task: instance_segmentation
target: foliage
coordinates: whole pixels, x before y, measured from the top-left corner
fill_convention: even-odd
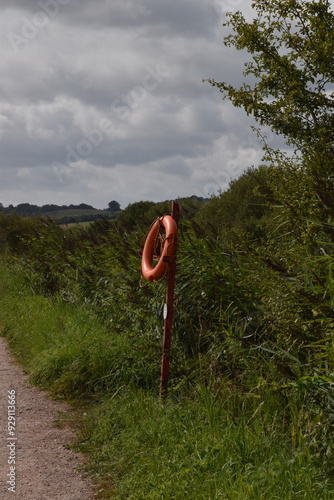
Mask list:
[[[333,136],[334,124],[333,120],[334,46],[333,34],[334,26],[334,15],[330,0],[311,1],[301,0],[288,0],[278,1],[258,0],[252,4],[258,15],[249,24],[239,11],[230,15],[227,24],[235,31],[225,38],[225,44],[240,50],[246,49],[252,56],[252,60],[245,65],[244,76],[251,77],[251,83],[244,83],[239,89],[225,82],[209,80],[212,85],[217,86],[226,98],[230,99],[235,106],[243,107],[248,114],[252,114],[260,125],[267,125],[275,132],[283,135],[288,143],[295,149],[302,160],[302,168],[310,177],[314,199],[319,205],[319,216],[333,217],[334,209],[332,165],[333,161]],[[286,162],[290,161],[287,155]]]
[[[330,92],[334,77],[333,68],[334,41],[332,36],[334,27],[334,17],[329,0],[321,0],[317,2],[301,0],[285,0],[281,1],[258,0],[253,4],[257,12],[257,16],[251,23],[247,23],[240,12],[231,15],[227,24],[233,28],[234,33],[226,37],[225,42],[229,46],[234,45],[238,50],[245,49],[253,56],[253,61],[246,64],[245,76],[251,75],[256,78],[256,83],[252,86],[246,83],[239,89],[225,83],[210,82],[219,87],[224,94],[237,106],[243,106],[248,113],[252,113],[261,125],[269,125],[275,132],[283,134],[291,144],[304,149],[309,143],[313,146],[322,145],[331,145],[333,125],[332,120],[333,96]]]
[[[4,333],[23,363],[33,382],[45,388],[49,388],[56,394],[79,398],[89,397],[110,390],[115,390],[119,384],[136,385],[143,387],[153,386],[159,373],[158,363],[160,347],[157,337],[144,332],[140,335],[128,325],[126,331],[119,332],[115,329],[111,329],[99,322],[92,307],[87,304],[70,304],[59,299],[32,294],[29,280],[22,284],[22,270],[17,265],[8,267],[3,263],[2,267],[1,294],[1,323],[4,327]],[[32,277],[27,273],[26,278]]]
[[[62,229],[49,220],[21,218],[12,214],[1,218],[2,246],[6,256],[1,273],[0,323],[5,326],[4,332],[20,357],[34,382],[52,389],[55,394],[85,401],[92,398],[96,401],[83,424],[85,444],[106,478],[111,473],[121,499],[138,492],[138,498],[160,498],[162,490],[169,498],[219,498],[224,490],[228,498],[256,498],[260,495],[292,497],[300,490],[306,499],[315,491],[324,498],[330,498],[332,471],[323,464],[331,460],[333,346],[332,341],[332,246],[326,244],[326,255],[303,253],[297,243],[298,254],[292,259],[286,243],[285,262],[276,252],[270,225],[263,245],[226,245],[224,239],[208,237],[205,221],[183,220],[180,226],[170,399],[165,408],[157,402],[163,306],[165,283],[142,284],[139,274],[140,248],[143,238],[142,230],[129,230],[120,222],[101,220],[85,228]],[[147,481],[138,481],[142,469],[146,470]],[[262,454],[264,441],[268,452],[264,461]],[[282,233],[278,232],[276,243],[284,241]],[[271,219],[265,213],[258,221]],[[157,471],[157,462],[166,464]]]
[[[217,196],[213,196],[209,202],[200,207],[195,216],[195,220],[204,231],[212,238],[220,238],[225,240],[227,244],[235,243],[246,238],[261,238],[263,231],[261,225],[265,216],[272,214],[273,195],[272,188],[269,183],[270,179],[268,169],[263,167],[258,169],[249,168],[237,179],[231,181],[228,189]]]
[[[113,209],[99,210],[87,204],[83,203],[76,205],[70,204],[69,206],[65,205],[60,206],[53,204],[48,204],[41,206],[34,205],[27,203],[18,204],[15,208],[12,204],[6,208],[0,205],[0,213],[7,214],[16,214],[25,217],[38,217],[51,218],[57,221],[58,224],[66,224],[76,222],[94,221],[102,218],[113,219],[117,217],[120,211],[120,206],[117,201],[110,202]]]
[[[155,206],[155,202],[145,201],[141,201],[135,203],[129,204],[122,212],[119,218],[120,224],[126,229],[130,231],[134,230],[138,224],[149,224],[150,222],[146,217],[147,212],[151,207]]]
[[[108,210],[113,211],[120,211],[120,205],[117,201],[113,200],[108,203]]]

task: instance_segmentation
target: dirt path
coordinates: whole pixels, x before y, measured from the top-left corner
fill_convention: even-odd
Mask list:
[[[67,427],[61,428],[55,426],[55,422],[59,417],[59,412],[66,412],[71,411],[66,404],[54,401],[48,398],[47,393],[40,391],[29,384],[25,375],[9,353],[5,339],[0,337],[0,492],[1,500],[17,499],[22,500],[92,500],[94,496],[91,483],[78,469],[83,462],[82,456],[73,452],[66,447],[74,441],[74,432]]]

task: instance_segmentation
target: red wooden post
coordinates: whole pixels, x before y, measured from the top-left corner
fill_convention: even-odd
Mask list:
[[[165,398],[167,394],[167,389],[169,373],[170,354],[171,346],[172,321],[173,317],[174,290],[175,286],[176,257],[176,254],[172,256],[166,256],[164,259],[168,261],[167,278],[167,284],[166,303],[164,307],[164,326],[163,347],[161,368],[160,391],[160,397]],[[178,227],[179,219],[179,204],[173,200],[172,204],[171,215],[174,219]]]

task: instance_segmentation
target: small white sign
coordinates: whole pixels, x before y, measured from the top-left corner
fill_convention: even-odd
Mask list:
[[[168,312],[168,308],[167,304],[164,304],[163,311],[163,319],[166,320]]]

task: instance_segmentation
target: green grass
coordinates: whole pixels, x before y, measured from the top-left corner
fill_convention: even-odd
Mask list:
[[[117,393],[87,416],[82,448],[88,450],[93,456],[98,472],[111,473],[116,485],[116,498],[141,500],[184,499],[212,500],[217,499],[239,500],[278,499],[327,499],[334,498],[332,486],[327,484],[318,461],[313,458],[307,445],[302,443],[297,447],[292,446],[291,426],[283,426],[282,418],[278,416],[270,417],[267,410],[258,410],[236,415],[237,403],[221,399],[213,417],[201,395],[197,393],[184,401],[172,401],[162,404],[153,396],[123,387]],[[113,498],[106,493],[105,498]]]
[[[55,298],[41,296],[32,292],[27,276],[18,265],[2,263],[0,274],[0,323],[2,330],[33,382],[52,391],[58,396],[78,401],[86,407],[81,419],[78,447],[89,455],[90,469],[99,483],[100,497],[105,499],[162,500],[213,500],[334,499],[334,489],[330,451],[327,463],[321,450],[321,433],[315,421],[307,427],[308,410],[296,392],[287,399],[281,392],[250,376],[250,386],[246,387],[225,378],[206,383],[197,376],[187,390],[171,387],[168,400],[163,404],[158,397],[160,343],[130,330],[117,332],[98,321],[91,306],[67,304]],[[327,446],[334,441],[327,435]]]
[[[92,224],[92,221],[87,221],[83,222],[73,222],[61,224],[61,226],[67,229],[69,228],[73,228],[72,229],[77,227],[80,226],[81,228],[88,227]]]
[[[130,331],[125,335],[110,331],[97,320],[92,310],[88,305],[74,305],[65,303],[60,300],[33,294],[30,289],[29,282],[22,282],[21,272],[18,268],[2,266],[0,286],[0,323],[3,328],[3,332],[28,373],[33,383],[50,389],[55,393],[75,397],[100,393],[106,390],[115,388],[120,383],[138,383],[157,378],[159,371],[158,361],[152,364],[146,361],[151,358],[156,345],[148,345],[144,354],[138,343],[140,339]]]

